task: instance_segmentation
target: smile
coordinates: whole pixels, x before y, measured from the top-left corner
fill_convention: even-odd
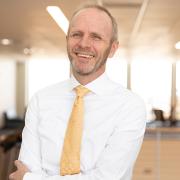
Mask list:
[[[87,54],[77,53],[76,54],[77,56],[83,58],[88,58],[89,59],[94,57],[94,55]]]

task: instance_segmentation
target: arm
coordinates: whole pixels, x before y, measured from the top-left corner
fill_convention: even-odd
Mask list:
[[[94,168],[87,172],[75,175],[67,176],[63,176],[57,175],[53,176],[49,176],[37,171],[33,171],[25,174],[24,179],[22,180],[81,180],[110,180],[108,179],[115,180],[131,180],[131,173],[136,159],[142,143],[145,127],[145,111],[144,104],[138,102],[133,103],[127,107],[128,111],[124,115],[123,119],[123,123],[117,125],[112,134],[109,138],[106,145],[97,162]]]
[[[30,102],[26,113],[25,124],[22,135],[22,142],[19,156],[19,160],[23,162],[28,168],[30,171],[38,173],[43,173],[41,165],[41,160],[40,143],[38,134],[38,130],[37,130],[39,122],[38,107],[38,103],[37,98],[35,95]]]

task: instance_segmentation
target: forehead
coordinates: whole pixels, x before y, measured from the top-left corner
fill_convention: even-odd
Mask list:
[[[110,17],[103,11],[93,8],[89,8],[81,10],[72,18],[70,25],[70,29],[74,29],[79,28],[79,30],[83,30],[88,29],[89,31],[93,31],[101,33],[105,33],[106,35],[112,33],[112,23]]]

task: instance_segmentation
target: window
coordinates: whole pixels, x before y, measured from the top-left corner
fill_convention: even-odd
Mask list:
[[[176,118],[180,120],[180,61],[177,61],[176,66],[176,94],[177,98],[176,107]]]
[[[28,71],[28,76],[27,74],[28,82],[28,89],[27,91],[28,99],[30,99],[34,93],[43,88],[47,86],[64,80],[69,78],[70,72],[70,65],[68,60],[66,59],[48,59],[44,60],[38,59],[31,59],[33,60],[29,60],[27,67]]]
[[[106,67],[106,72],[107,74],[110,78],[112,80],[115,82],[119,83],[125,87],[127,86],[127,62],[125,58],[124,59],[123,51],[117,50],[117,51],[113,58],[108,59]]]
[[[151,112],[152,108],[154,108],[159,109],[164,111],[165,115],[169,116],[170,111],[171,95],[171,82],[172,64],[170,60],[168,59],[150,59],[146,58],[148,59],[136,59],[132,61],[131,84],[132,90],[140,95],[145,101],[147,106],[148,111],[148,119],[152,119]]]

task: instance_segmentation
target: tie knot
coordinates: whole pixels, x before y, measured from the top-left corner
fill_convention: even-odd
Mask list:
[[[77,96],[82,97],[83,97],[89,92],[91,91],[85,87],[81,85],[80,85],[75,88],[75,89]]]

